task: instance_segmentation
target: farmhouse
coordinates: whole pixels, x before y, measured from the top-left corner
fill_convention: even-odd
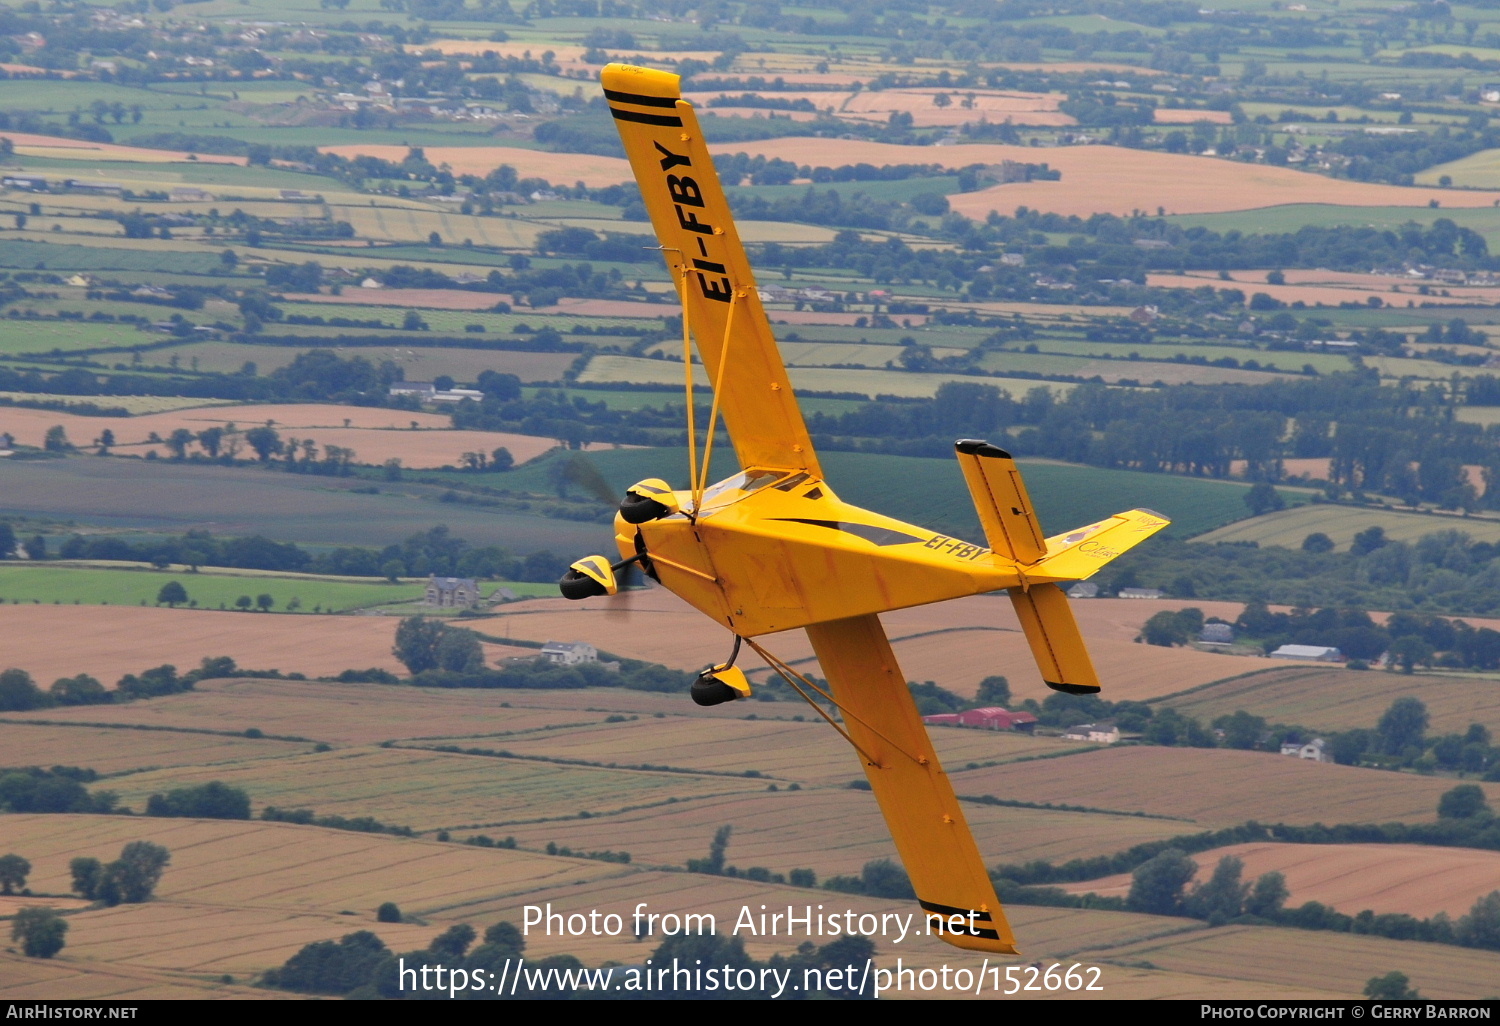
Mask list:
[[[1099,596],[1099,587],[1096,583],[1084,581],[1076,583],[1069,588],[1067,592],[1069,598],[1075,599],[1094,598]]]
[[[1331,763],[1335,761],[1323,738],[1316,738],[1306,744],[1290,743],[1283,743],[1280,748],[1280,754],[1284,756],[1290,756],[1321,763]]]
[[[469,608],[477,604],[480,598],[476,580],[468,578],[440,577],[430,574],[426,587],[424,603],[431,606],[447,608]]]
[[[598,654],[594,646],[581,642],[564,643],[554,642],[547,642],[541,650],[541,657],[554,664],[568,666],[598,661]]]
[[[1110,744],[1119,743],[1120,735],[1118,727],[1110,723],[1101,723],[1097,724],[1081,724],[1068,728],[1064,735],[1064,739]]]
[[[1204,644],[1223,645],[1231,644],[1234,640],[1234,632],[1232,626],[1226,623],[1209,623],[1204,626],[1199,635],[1199,641]]]

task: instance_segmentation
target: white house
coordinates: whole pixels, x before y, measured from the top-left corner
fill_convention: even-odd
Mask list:
[[[562,643],[556,642],[547,642],[541,650],[541,657],[554,664],[568,666],[599,661],[596,647],[582,642]]]
[[[1280,749],[1280,754],[1284,756],[1290,756],[1321,763],[1331,763],[1335,761],[1323,738],[1316,738],[1306,744],[1284,743]]]

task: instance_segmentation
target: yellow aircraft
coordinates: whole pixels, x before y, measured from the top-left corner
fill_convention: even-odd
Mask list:
[[[734,661],[744,640],[841,733],[857,751],[932,932],[960,948],[1015,954],[1014,939],[975,843],[878,618],[880,612],[999,590],[1007,590],[1046,683],[1054,689],[1075,694],[1098,692],[1100,684],[1059,581],[1084,579],[1170,522],[1151,510],[1134,510],[1046,539],[1011,454],[980,440],[957,441],[957,457],[985,531],[987,546],[967,542],[843,503],[825,481],[693,108],[681,98],[678,75],[615,63],[602,73],[604,91],[682,303],[690,460],[690,487],[676,490],[659,478],[631,486],[615,520],[620,562],[593,555],[575,563],[559,585],[569,599],[617,593],[617,572],[630,563],[728,629],[735,638],[728,662],[705,669],[691,689],[694,701],[707,706],[750,696],[749,683]],[[767,651],[755,637],[805,627],[830,690],[825,691]],[[708,428],[699,464],[692,401],[692,342],[713,386]],[[714,485],[705,480],[721,413],[742,472]],[[837,707],[842,725],[822,710],[810,690]]]

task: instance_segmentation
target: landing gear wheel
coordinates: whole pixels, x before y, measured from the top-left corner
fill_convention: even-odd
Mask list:
[[[661,518],[671,512],[667,506],[653,499],[628,491],[619,506],[620,517],[627,523],[637,525]]]
[[[602,596],[608,593],[604,585],[590,577],[575,570],[571,570],[559,580],[559,588],[562,595],[571,600],[579,600],[592,597]]]

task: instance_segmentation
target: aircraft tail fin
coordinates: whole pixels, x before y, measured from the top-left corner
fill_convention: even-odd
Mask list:
[[[1018,467],[1009,453],[985,441],[966,439],[955,443],[956,453],[991,550],[1024,566],[1038,563],[1047,553],[1047,545]]]

